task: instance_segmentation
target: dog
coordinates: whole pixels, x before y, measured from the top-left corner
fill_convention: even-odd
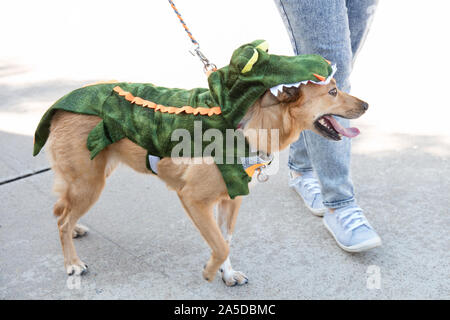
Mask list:
[[[92,129],[102,120],[98,117],[58,110],[51,120],[50,133],[47,147],[55,177],[54,191],[60,196],[54,207],[64,258],[64,263],[67,275],[86,273],[87,265],[77,256],[73,239],[86,234],[87,229],[77,222],[99,198],[108,177],[120,162],[139,172],[146,174],[153,174],[147,167],[145,162],[147,150],[125,138],[106,147],[92,161],[86,145],[87,138]],[[242,131],[249,145],[268,155],[284,149],[298,139],[300,133],[304,130],[311,130],[327,139],[338,141],[344,135],[352,135],[338,124],[333,116],[351,119],[359,118],[368,108],[368,103],[339,90],[336,86],[336,82],[333,78],[327,85],[318,85],[311,82],[297,87],[283,87],[283,91],[275,95],[269,89],[253,103],[244,116]],[[233,269],[229,258],[230,244],[238,213],[243,197],[230,198],[222,175],[215,163],[180,163],[169,157],[164,157],[157,165],[157,177],[164,181],[170,189],[176,192],[186,212],[212,250],[211,256],[203,269],[203,277],[211,283],[220,269],[223,280],[227,286],[241,285],[248,282],[247,275]],[[269,140],[261,144],[258,136],[261,131],[279,129],[279,144],[273,147]],[[213,212],[215,205],[218,209],[217,222]],[[256,136],[248,133],[252,131],[257,132]]]

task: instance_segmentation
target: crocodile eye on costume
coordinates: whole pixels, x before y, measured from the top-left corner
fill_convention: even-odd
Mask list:
[[[335,88],[331,89],[328,93],[333,96],[336,97],[337,95],[337,90],[338,89]]]
[[[257,61],[259,56],[258,51],[255,49],[253,49],[253,54],[251,58],[249,59],[247,63],[242,70],[241,73],[245,73],[250,72],[253,66]]]

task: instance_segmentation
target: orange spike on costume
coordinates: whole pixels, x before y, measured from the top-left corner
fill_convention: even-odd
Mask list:
[[[313,73],[313,74],[318,80],[323,81],[326,79],[326,78],[320,75]]]
[[[180,107],[182,108],[177,108],[177,111],[176,109],[175,114],[180,114],[180,113],[185,111],[185,107]]]
[[[144,104],[145,100],[141,98],[137,97],[136,96],[133,100],[133,102],[137,104],[142,106]]]
[[[126,91],[125,98],[126,100],[131,102],[132,100],[133,102],[134,97],[131,93],[127,92]]]
[[[149,101],[146,100],[145,104],[142,106],[147,107],[153,109],[157,108],[156,107],[156,103]]]
[[[170,107],[166,107],[168,113],[173,114],[171,113],[175,113],[177,108],[175,107],[168,106]]]
[[[165,106],[157,104],[151,101],[146,100],[139,97],[134,97],[131,93],[124,90],[118,86],[113,88],[113,91],[124,97],[128,101],[137,105],[148,108],[165,113],[174,114],[179,114],[183,112],[187,114],[192,114],[197,115],[197,114],[210,116],[215,115],[221,114],[221,107],[204,108],[206,107],[198,107],[194,108],[190,106],[177,107],[169,106]]]

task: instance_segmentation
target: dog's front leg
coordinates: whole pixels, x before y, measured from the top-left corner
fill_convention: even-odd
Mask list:
[[[224,238],[230,247],[232,235],[235,225],[239,209],[242,201],[242,197],[238,197],[233,200],[223,200],[218,204],[218,208],[217,221],[222,233]],[[230,260],[229,255],[223,264],[222,264],[220,269],[222,276],[223,280],[227,286],[242,285],[248,283],[248,278],[241,272],[233,270]]]
[[[192,192],[190,192],[189,188],[186,188],[182,191],[178,192],[179,197],[184,208],[197,228],[212,250],[210,259],[204,267],[203,274],[204,279],[210,282],[214,279],[220,266],[223,264],[229,253],[229,247],[227,243],[224,239],[218,226],[214,218],[213,207],[214,206],[213,202],[200,201],[192,197]]]

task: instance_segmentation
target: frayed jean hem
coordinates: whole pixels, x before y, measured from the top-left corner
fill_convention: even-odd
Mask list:
[[[344,207],[351,205],[356,204],[356,200],[354,197],[350,197],[352,198],[344,200],[329,202],[324,202],[324,205],[328,208],[332,209],[336,209]]]
[[[290,170],[300,173],[309,172],[314,171],[312,167],[310,168],[300,168],[296,166],[289,161],[288,162],[288,166]]]

